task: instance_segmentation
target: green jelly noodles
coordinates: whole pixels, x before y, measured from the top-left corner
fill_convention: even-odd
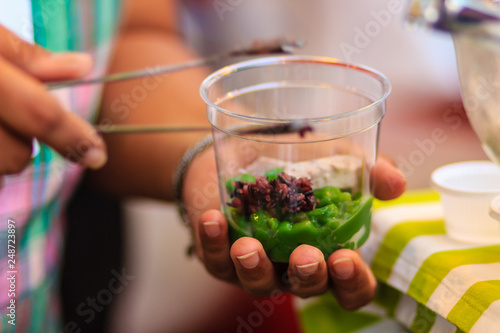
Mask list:
[[[316,247],[321,250],[326,258],[339,248],[357,249],[366,241],[369,235],[371,217],[372,197],[359,194],[351,195],[350,191],[344,191],[335,187],[327,186],[319,189],[314,189],[314,195],[317,202],[316,208],[308,212],[290,213],[281,215],[278,219],[265,210],[260,210],[246,217],[241,214],[239,209],[227,206],[225,212],[229,222],[229,231],[231,243],[242,237],[252,237],[258,239],[262,244],[269,258],[276,262],[287,262],[293,250],[301,244],[307,244]],[[228,191],[234,189],[230,183],[235,180],[256,179],[252,175],[245,174],[237,178],[230,179],[226,185]],[[278,174],[279,170],[273,170],[268,175]]]

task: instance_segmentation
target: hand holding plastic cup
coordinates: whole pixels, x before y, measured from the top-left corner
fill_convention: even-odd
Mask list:
[[[332,58],[301,56],[281,56],[257,59],[236,64],[221,69],[209,76],[201,86],[201,95],[207,105],[207,116],[212,125],[222,207],[228,221],[231,241],[247,236],[256,238],[261,242],[270,259],[277,262],[287,262],[292,251],[302,243],[318,247],[326,257],[339,248],[357,249],[367,240],[370,230],[372,198],[370,188],[370,170],[376,161],[380,120],[385,114],[385,100],[390,91],[390,84],[383,75],[369,68],[344,63]],[[303,128],[290,130],[290,124],[300,124]]]

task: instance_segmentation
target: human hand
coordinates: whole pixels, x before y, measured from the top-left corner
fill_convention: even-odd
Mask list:
[[[22,171],[28,164],[31,158],[32,142],[34,138],[50,146],[63,156],[88,167],[95,168],[101,167],[106,162],[106,154],[104,144],[91,125],[71,113],[64,110],[55,97],[50,94],[41,82],[80,78],[89,72],[92,66],[91,58],[85,54],[71,53],[54,54],[38,46],[27,43],[2,26],[0,28],[0,84],[0,175],[15,173]]]
[[[292,252],[288,264],[274,264],[268,259],[260,242],[254,238],[244,237],[239,239],[230,246],[228,239],[228,226],[224,216],[219,210],[208,210],[202,214],[194,228],[197,242],[197,253],[208,271],[216,278],[239,285],[253,295],[258,296],[268,296],[280,292],[290,292],[301,297],[307,297],[322,294],[331,287],[340,304],[346,309],[354,310],[368,303],[373,299],[376,287],[376,281],[370,269],[363,261],[357,252],[345,249],[339,250],[332,254],[326,261],[321,251],[313,246],[301,245]],[[380,158],[371,171],[372,186],[375,197],[385,200],[395,198],[404,192],[406,184],[404,177],[388,159]]]

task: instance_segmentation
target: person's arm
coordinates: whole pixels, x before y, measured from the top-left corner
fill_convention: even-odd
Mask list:
[[[105,135],[105,140],[109,150],[108,162],[103,169],[89,175],[92,184],[121,196],[132,195],[141,195],[161,199],[173,199],[172,175],[186,149],[207,133],[193,132],[195,133]],[[135,124],[208,125],[205,113],[205,106],[198,94],[199,86],[208,73],[206,68],[197,68],[176,73],[105,85],[99,120],[102,124]],[[125,1],[124,18],[110,65],[109,72],[116,72],[182,62],[197,57],[185,46],[176,28],[177,9],[175,0],[151,0],[145,1],[129,0]]]

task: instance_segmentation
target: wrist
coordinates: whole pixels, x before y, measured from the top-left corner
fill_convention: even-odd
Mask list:
[[[217,175],[211,135],[200,140],[187,151],[180,162],[174,177],[174,181],[175,197],[180,216],[186,225],[195,220],[204,210],[212,208],[219,203],[219,197]]]

